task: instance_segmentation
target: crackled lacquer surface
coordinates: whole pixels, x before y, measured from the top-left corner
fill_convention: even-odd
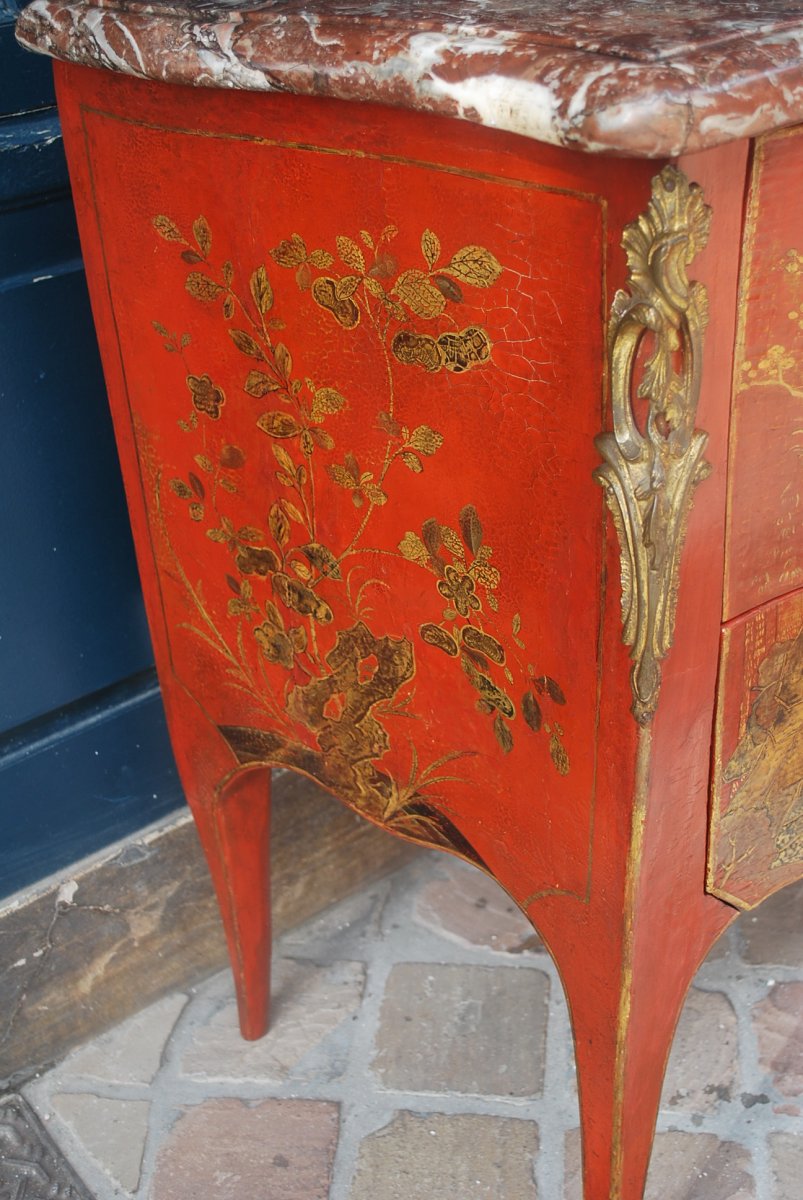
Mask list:
[[[213,3],[96,3],[35,0],[19,19],[18,36],[27,47],[65,59],[147,78],[203,86],[286,91],[372,101],[457,116],[557,144],[649,156],[667,156],[749,136],[803,119],[803,12],[791,0],[676,3],[629,0],[614,6],[601,0],[456,2],[359,3],[355,0],[266,0],[241,6]]]
[[[709,884],[722,897],[748,907],[803,874],[803,592],[796,592],[726,626],[723,635],[713,787],[713,808]]]
[[[525,856],[529,877],[585,895],[596,752],[597,672],[603,533],[593,437],[602,420],[602,332],[597,318],[604,289],[605,207],[597,196],[329,146],[159,128],[87,109],[83,117],[95,185],[111,179],[127,198],[125,232],[112,205],[98,212],[170,648],[170,672],[231,750],[231,772],[284,765],[314,777],[360,812],[408,837],[454,848],[475,860]],[[566,603],[566,580],[589,580],[577,604]],[[578,242],[584,246],[584,271],[566,271]]]
[[[731,431],[725,616],[735,616],[803,585],[803,220],[800,199],[803,183],[803,129],[798,128],[761,139],[756,148],[745,230],[745,251],[742,268],[740,321],[734,370],[734,396]]]

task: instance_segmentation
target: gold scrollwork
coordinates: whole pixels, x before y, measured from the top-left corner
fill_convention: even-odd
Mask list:
[[[702,337],[709,318],[705,286],[688,280],[686,269],[708,238],[712,210],[703,201],[702,189],[674,167],[668,165],[653,180],[651,202],[637,220],[625,228],[622,242],[629,266],[628,291],[618,290],[612,305],[608,344],[611,379],[613,432],[600,435],[595,442],[605,462],[594,474],[602,486],[619,536],[621,558],[623,640],[631,647],[633,714],[642,726],[650,722],[656,709],[661,679],[660,661],[666,657],[673,639],[680,558],[694,488],[712,469],[703,457],[708,434],[694,428],[701,378]],[[637,399],[647,400],[642,421],[637,411]]]

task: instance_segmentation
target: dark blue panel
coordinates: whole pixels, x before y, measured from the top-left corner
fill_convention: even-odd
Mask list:
[[[14,20],[18,6],[11,0],[0,0],[0,116],[54,105],[54,99],[51,64],[48,58],[23,50],[14,40]]]
[[[151,674],[77,706],[32,729],[21,730],[0,744],[0,899],[175,810],[183,801],[166,732],[160,694]]]
[[[0,688],[0,731],[7,730],[134,674],[152,664],[118,466],[82,272],[69,263],[41,264],[42,275],[31,277],[24,271],[0,283],[0,340],[0,413],[3,425],[3,468],[0,475],[0,680],[14,680],[14,686]],[[0,243],[4,226],[12,225],[17,246],[33,241],[46,223],[46,205],[29,212],[0,215]],[[26,216],[31,226],[26,239],[21,224]]]
[[[30,204],[4,210],[0,208],[0,293],[29,283],[42,276],[62,272],[66,269],[82,269],[80,246],[70,194],[65,190],[61,195],[49,197],[48,201],[34,206]]]
[[[67,172],[60,126],[55,109],[47,109],[37,113],[0,119],[0,208],[25,201],[38,200],[49,193],[66,190],[67,184]]]
[[[0,417],[3,433],[0,499],[0,896],[8,895],[170,812],[182,802],[158,693],[150,666],[152,662],[114,445],[85,286],[48,60],[25,53],[13,43],[9,18],[17,0],[0,0]]]

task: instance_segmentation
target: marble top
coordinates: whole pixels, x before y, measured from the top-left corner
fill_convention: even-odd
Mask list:
[[[140,77],[187,85],[329,96],[351,101],[370,101],[459,117],[579,150],[659,157],[694,151],[803,120],[803,0],[513,0],[255,0],[241,5],[226,0],[36,0],[19,17],[17,37],[28,48],[59,58]]]

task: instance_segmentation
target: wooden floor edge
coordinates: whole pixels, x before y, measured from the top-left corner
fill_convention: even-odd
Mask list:
[[[95,859],[85,861],[53,877],[26,896],[18,894],[0,907],[0,1089],[12,1087],[66,1055],[73,1047],[115,1025],[172,990],[188,987],[227,965],[223,935],[208,874],[193,824],[183,810],[169,821],[143,831]],[[272,858],[274,931],[279,934],[406,862],[416,849],[370,826],[305,779],[286,772],[273,780]]]

